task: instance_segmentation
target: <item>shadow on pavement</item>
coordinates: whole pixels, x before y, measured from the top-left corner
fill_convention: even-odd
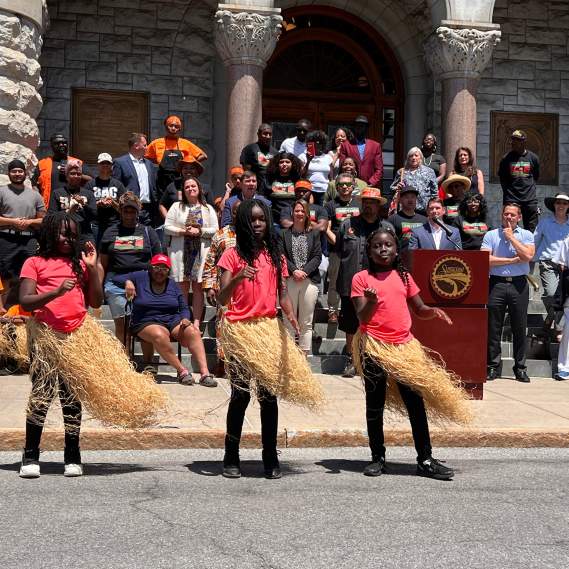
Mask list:
[[[365,467],[370,461],[338,459],[326,459],[315,463],[317,466],[321,466],[326,469],[328,474],[338,474],[345,472],[363,473]],[[416,467],[415,463],[396,463],[387,461],[386,466],[386,470],[384,475],[416,476]]]
[[[84,470],[84,474],[90,476],[104,476],[124,474],[128,474],[137,472],[154,471],[162,470],[164,468],[124,463],[95,463],[89,462],[83,464]],[[40,466],[42,475],[62,475],[64,466],[63,461],[42,461],[40,457]],[[20,467],[20,461],[8,464],[0,464],[0,470],[18,472]]]
[[[223,467],[222,460],[217,461],[195,461],[185,465],[191,472],[199,475],[212,477],[221,476]],[[247,460],[243,460],[240,462],[242,478],[264,478],[263,461]],[[285,463],[280,462],[280,467],[283,477],[291,475],[303,474],[305,472],[299,469],[291,467]]]

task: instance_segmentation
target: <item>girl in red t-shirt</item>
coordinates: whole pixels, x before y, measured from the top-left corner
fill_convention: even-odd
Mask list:
[[[298,334],[299,329],[286,288],[287,266],[280,250],[269,209],[263,202],[254,199],[243,201],[237,209],[235,222],[236,246],[225,251],[218,264],[222,272],[218,302],[222,306],[228,306],[220,326],[220,343],[225,355],[232,389],[228,410],[223,476],[237,479],[240,475],[239,446],[246,409],[250,400],[250,389],[254,388],[260,403],[263,457],[265,477],[273,479],[281,476],[276,446],[278,417],[277,396],[287,397],[294,384],[311,385],[314,381],[303,353],[298,349],[277,318],[277,299],[286,317]]]
[[[397,412],[406,408],[410,420],[417,456],[417,474],[446,481],[454,476],[454,471],[433,458],[427,418],[427,410],[439,418],[460,421],[468,419],[469,412],[464,403],[466,396],[449,373],[432,359],[411,333],[411,317],[408,305],[419,318],[437,318],[450,325],[452,321],[443,310],[425,305],[419,295],[419,289],[408,271],[401,265],[395,233],[388,228],[380,228],[368,237],[366,250],[370,268],[358,273],[353,277],[351,294],[361,326],[353,342],[354,363],[364,382],[366,397],[366,418],[372,461],[363,471],[366,476],[380,476],[385,469],[385,452],[383,426],[383,416],[385,404]]]
[[[87,313],[87,304],[94,308],[99,308],[103,300],[103,293],[95,249],[92,243],[87,243],[83,253],[80,249],[77,224],[66,212],[59,212],[46,216],[41,224],[38,238],[39,248],[38,254],[25,262],[21,271],[20,302],[23,309],[34,313],[34,319],[48,326],[61,338],[77,329],[82,325]],[[40,476],[39,459],[39,449],[45,418],[53,395],[58,391],[61,402],[65,429],[64,476],[81,476],[82,470],[79,442],[79,435],[81,423],[81,404],[55,369],[46,374],[37,372],[44,362],[39,362],[39,366],[32,366],[31,374],[32,388],[27,410],[25,447],[19,476],[33,478]],[[50,382],[58,382],[54,387]],[[30,359],[34,360],[33,350]]]

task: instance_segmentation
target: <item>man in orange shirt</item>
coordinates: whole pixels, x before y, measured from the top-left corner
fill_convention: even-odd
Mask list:
[[[159,194],[162,194],[168,185],[174,181],[177,176],[177,164],[183,157],[189,155],[199,162],[207,161],[207,156],[203,150],[189,140],[180,136],[183,128],[182,120],[174,114],[166,118],[164,122],[166,133],[165,137],[156,139],[149,144],[146,151],[145,157],[158,165],[157,186]]]
[[[45,158],[39,161],[36,171],[32,179],[32,183],[38,187],[47,209],[49,205],[52,190],[60,187],[66,184],[65,167],[68,160],[81,160],[68,155],[68,142],[66,137],[60,133],[55,133],[50,139],[53,155]],[[89,181],[91,177],[83,174],[84,182]]]

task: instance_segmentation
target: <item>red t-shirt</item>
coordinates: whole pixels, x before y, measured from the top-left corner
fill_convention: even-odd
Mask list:
[[[47,303],[44,307],[34,311],[33,314],[35,319],[46,324],[58,332],[69,333],[77,329],[84,321],[87,311],[84,291],[78,282],[75,287],[61,296]],[[47,259],[37,256],[25,260],[19,277],[33,279],[37,283],[36,288],[38,294],[51,291],[58,287],[65,279],[76,279],[70,259],[62,257],[51,258]],[[85,287],[89,275],[83,263]]]
[[[225,316],[228,320],[233,321],[264,317],[275,317],[277,313],[277,273],[267,252],[263,251],[256,259],[253,266],[259,269],[253,280],[244,279],[235,287]],[[237,250],[233,247],[224,252],[217,265],[221,268],[230,271],[233,277],[248,264],[238,255]],[[285,278],[289,276],[285,258],[281,257],[282,277]]]
[[[357,273],[354,277],[352,283],[351,297],[364,297],[364,288],[374,288],[377,292],[378,300],[375,311],[368,323],[359,325],[361,332],[366,333],[375,339],[393,344],[402,344],[414,339],[410,331],[412,322],[407,303],[408,299],[419,294],[420,290],[411,276],[408,276],[408,286],[403,282],[398,272],[394,270],[372,274],[366,270]]]

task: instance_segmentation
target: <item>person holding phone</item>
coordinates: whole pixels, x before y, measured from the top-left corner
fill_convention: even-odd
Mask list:
[[[312,195],[313,203],[317,205],[322,206],[324,202],[324,197],[333,174],[333,159],[326,151],[328,143],[328,136],[322,131],[313,131],[307,135],[307,147],[305,155],[305,164],[302,173],[302,177],[308,178],[312,185]]]

